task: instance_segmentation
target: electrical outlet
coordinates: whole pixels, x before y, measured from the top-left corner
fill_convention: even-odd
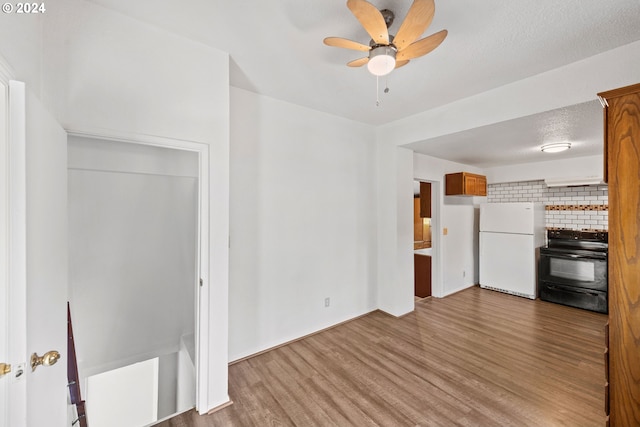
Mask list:
[[[328,297],[326,298],[325,298],[324,302],[324,306],[327,307],[331,306],[330,305],[330,298]]]

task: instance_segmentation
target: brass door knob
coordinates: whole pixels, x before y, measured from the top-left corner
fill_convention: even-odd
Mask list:
[[[10,373],[12,368],[10,364],[0,363],[0,377]]]
[[[42,356],[38,356],[37,353],[33,353],[31,357],[31,361],[32,373],[39,365],[49,366],[53,365],[57,362],[60,357],[60,353],[56,351],[49,351]]]

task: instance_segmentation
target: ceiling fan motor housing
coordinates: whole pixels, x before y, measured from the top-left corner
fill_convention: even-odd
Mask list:
[[[395,17],[395,16],[394,12],[388,9],[381,9],[380,12],[384,19],[387,27],[388,28],[393,24]]]

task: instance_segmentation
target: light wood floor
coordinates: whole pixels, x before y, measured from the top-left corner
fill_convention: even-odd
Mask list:
[[[533,301],[475,287],[442,299],[428,298],[416,303],[416,311],[399,319],[376,312],[326,331],[230,366],[230,396],[234,404],[211,415],[201,416],[191,411],[161,423],[160,427],[263,426],[533,426],[538,427],[571,426],[581,427],[604,426],[604,333],[605,315],[539,301]]]

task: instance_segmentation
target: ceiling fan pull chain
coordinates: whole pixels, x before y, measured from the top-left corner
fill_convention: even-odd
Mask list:
[[[380,104],[379,95],[379,76],[376,76],[376,105],[378,108]]]
[[[387,94],[389,93],[388,80],[388,76],[389,75],[385,76],[385,86],[384,93]]]

